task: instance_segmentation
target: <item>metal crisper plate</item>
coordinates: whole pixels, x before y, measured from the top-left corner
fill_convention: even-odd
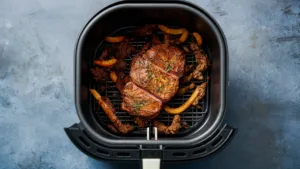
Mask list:
[[[115,87],[115,83],[109,79],[104,84],[106,87],[104,91],[100,91],[100,84],[92,80],[90,82],[90,88],[94,88],[99,91],[101,95],[108,97],[114,106],[116,110],[116,114],[122,122],[128,122],[136,126],[134,131],[127,136],[132,136],[145,135],[145,129],[137,127],[133,121],[131,116],[121,109],[122,98],[119,90]],[[199,101],[199,105],[203,108],[201,109],[197,108],[193,106],[189,107],[184,113],[180,114],[182,122],[186,122],[189,126],[188,130],[183,128],[174,136],[183,136],[187,134],[191,131],[197,126],[201,125],[204,121],[206,117],[208,111],[209,91],[209,83],[208,84],[206,97],[201,101]],[[93,112],[96,116],[96,120],[103,126],[110,123],[110,121],[106,115],[102,110],[98,104],[98,103],[94,101],[94,98],[90,97],[90,103],[92,104]],[[184,103],[190,96],[194,90],[192,90],[184,95],[179,96],[175,96],[168,104],[172,107],[178,107]],[[94,57],[90,59],[90,63],[89,65],[93,66],[93,60],[97,58],[102,52],[105,47],[111,47],[115,44],[107,43],[102,41],[96,50]],[[162,109],[161,113],[156,119],[168,125],[172,124],[173,115],[169,115]],[[131,44],[135,47],[138,53],[140,50],[150,39],[142,38],[144,39],[139,39],[131,40]],[[135,27],[126,27],[119,29],[112,34],[116,36],[121,35],[128,35],[133,31]],[[186,54],[186,65],[196,64],[195,58],[192,52]],[[204,75],[204,81],[190,81],[198,85],[204,82],[209,82],[209,77],[210,72],[209,68]],[[137,55],[132,55],[126,59],[128,67],[125,74],[129,74],[130,68],[129,66],[132,58]],[[184,45],[188,45],[192,40],[192,35],[190,34],[187,40]],[[163,32],[157,32],[158,37],[160,38],[161,42],[163,42]],[[203,44],[205,52],[210,59],[209,51],[205,44]],[[177,38],[180,36],[173,36],[173,38]],[[113,56],[113,54],[109,54],[109,56]],[[152,124],[149,123],[151,128]]]

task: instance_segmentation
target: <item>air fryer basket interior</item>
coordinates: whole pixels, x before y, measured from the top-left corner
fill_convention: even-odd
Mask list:
[[[166,144],[170,145],[185,144],[194,144],[202,141],[214,132],[220,124],[223,118],[225,111],[227,56],[226,42],[222,32],[215,21],[205,12],[201,9],[185,2],[155,2],[157,3],[120,2],[107,7],[101,11],[91,19],[84,29],[79,38],[76,49],[75,68],[75,82],[76,106],[79,117],[83,124],[96,140],[109,144]],[[94,58],[100,43],[106,36],[123,27],[144,25],[150,23],[156,23],[181,27],[185,27],[191,32],[197,31],[201,34],[208,50],[212,61],[212,65],[210,69],[210,78],[208,95],[210,96],[207,104],[206,111],[205,120],[199,124],[193,131],[187,134],[176,137],[161,137],[156,141],[152,140],[146,141],[146,135],[135,135],[121,136],[115,135],[109,132],[102,126],[98,122],[94,112],[94,108],[91,103],[91,96],[88,90],[91,86],[91,78],[89,70],[92,66],[91,60]]]

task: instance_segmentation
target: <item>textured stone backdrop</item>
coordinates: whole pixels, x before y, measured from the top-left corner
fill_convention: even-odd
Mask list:
[[[73,81],[73,53],[76,40],[85,23],[98,11],[114,1],[102,0],[0,0],[0,169],[34,169],[38,168],[47,169],[79,169],[114,168],[138,168],[138,164],[122,164],[99,162],[89,158],[79,151],[68,139],[63,129],[79,121],[75,109],[73,99],[74,92]],[[233,126],[238,127],[239,131],[232,143],[222,152],[208,159],[181,164],[165,164],[164,168],[180,169],[185,168],[226,169],[277,169],[282,168],[289,169],[300,168],[300,29],[300,0],[193,0],[193,2],[204,8],[215,17],[223,29],[228,41],[230,58],[228,104],[226,121]]]

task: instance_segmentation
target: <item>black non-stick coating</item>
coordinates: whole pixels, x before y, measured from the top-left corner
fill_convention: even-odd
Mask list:
[[[225,38],[218,24],[202,9],[186,2],[144,2],[135,2],[126,1],[117,3],[111,5],[101,11],[91,19],[85,27],[80,36],[76,47],[75,56],[75,97],[77,112],[80,119],[83,125],[95,140],[108,144],[121,145],[153,144],[174,145],[195,144],[205,140],[209,136],[214,133],[221,123],[225,113],[226,99],[227,73],[227,47]],[[147,141],[146,136],[136,136],[134,137],[113,135],[101,126],[97,121],[93,112],[93,108],[91,102],[91,96],[88,91],[90,84],[89,68],[92,66],[90,61],[99,45],[99,41],[119,28],[131,26],[143,25],[149,23],[156,23],[168,25],[174,25],[187,28],[191,32],[197,31],[202,35],[203,39],[210,51],[212,61],[209,93],[210,97],[206,120],[198,126],[197,129],[187,135],[180,137],[163,137],[156,141],[154,140]]]
[[[145,137],[146,128],[140,128],[133,122],[133,118],[126,112],[121,109],[121,105],[122,101],[121,94],[116,87],[115,82],[113,82],[109,79],[101,83],[97,82],[91,78],[90,84],[90,88],[93,88],[100,92],[101,95],[108,97],[114,106],[116,110],[116,114],[122,122],[130,123],[136,126],[133,132],[126,134],[130,137]],[[159,133],[159,137],[160,139],[168,137],[181,137],[185,136],[189,134],[201,125],[201,123],[204,123],[207,116],[209,97],[208,93],[203,100],[200,100],[198,105],[202,108],[198,108],[194,106],[190,106],[185,112],[180,114],[182,123],[186,123],[188,126],[188,128],[182,128],[174,135],[166,135],[163,133]],[[133,57],[134,57],[138,54],[140,50],[147,42],[151,41],[151,36],[147,37],[134,37],[134,40],[130,41],[131,45],[136,49],[136,52],[125,59],[128,65],[125,72],[128,76],[130,69],[129,65]],[[90,97],[92,105],[93,105],[92,110],[93,111],[97,121],[105,128],[107,128],[106,126],[111,123],[107,116],[100,107],[94,97]],[[179,107],[192,95],[193,89],[182,95],[177,95],[169,102],[167,104],[172,107]],[[109,49],[114,48],[115,44],[110,43],[103,41],[99,41],[99,45],[95,53],[94,57],[90,57],[89,65],[94,67],[93,60],[97,59],[101,54],[105,47]],[[171,125],[174,115],[170,115],[162,109],[158,117],[154,118],[157,120],[164,123],[166,125]],[[113,32],[112,36],[120,36],[122,35],[131,37],[136,27],[124,27],[117,30]],[[186,65],[197,65],[196,60],[192,51],[188,52],[185,52],[186,58]],[[197,86],[205,82],[209,85],[210,68],[204,74],[203,72],[204,79],[200,81],[201,80],[191,80],[191,83],[195,83]],[[184,46],[188,46],[193,41],[195,41],[192,34],[190,33],[186,41],[180,45]],[[158,37],[163,43],[164,35],[162,31],[156,30],[155,32]],[[205,42],[201,45],[203,49],[210,59],[210,53]],[[109,56],[114,56],[115,52],[110,49]],[[180,37],[180,35],[175,35],[171,38],[175,39]],[[149,121],[148,127],[153,127],[151,121]],[[102,92],[101,90],[101,86],[106,86]],[[185,84],[179,86],[185,86],[189,85],[189,83]],[[207,92],[210,90],[207,86]]]

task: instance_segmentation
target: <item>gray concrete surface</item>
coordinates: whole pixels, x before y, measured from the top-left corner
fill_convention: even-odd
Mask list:
[[[121,164],[101,162],[89,158],[76,149],[62,129],[78,121],[73,101],[73,49],[78,35],[85,23],[99,10],[114,1],[88,0],[54,0],[50,1],[40,0],[0,0],[0,169],[31,169],[42,168],[57,169],[138,168],[137,164]],[[204,8],[214,16],[223,29],[228,40],[230,59],[228,108],[226,122],[238,128],[239,131],[232,143],[222,152],[208,159],[180,164],[165,164],[164,168],[180,169],[185,168],[226,169],[291,169],[300,168],[300,20],[300,1],[296,0],[193,0],[193,2]]]

